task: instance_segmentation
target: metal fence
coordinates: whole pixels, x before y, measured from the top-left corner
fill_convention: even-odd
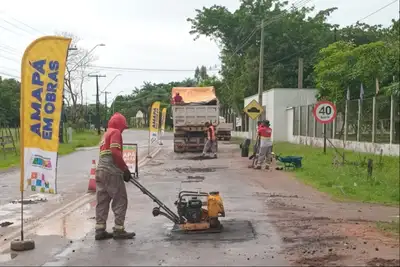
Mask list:
[[[234,109],[225,108],[221,108],[220,111],[220,116],[224,117],[227,123],[232,123],[233,125],[232,130],[234,131],[241,132],[245,132],[249,131],[249,128],[251,128],[250,122],[251,120],[246,113],[237,114],[237,113],[232,110]]]
[[[393,144],[399,144],[400,136],[400,119],[399,99],[392,96],[379,96],[374,98],[351,100],[335,103],[337,110],[337,115],[335,120],[326,126],[326,134],[327,138],[336,139],[340,139],[346,141],[352,141]],[[294,135],[322,138],[324,134],[323,131],[323,125],[317,122],[312,113],[314,107],[314,103],[313,105],[294,107],[293,134]]]

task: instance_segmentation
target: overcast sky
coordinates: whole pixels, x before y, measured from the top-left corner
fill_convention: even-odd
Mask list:
[[[196,8],[215,4],[227,6],[232,12],[240,5],[238,0],[131,0],[70,0],[62,3],[61,8],[55,8],[58,6],[54,0],[2,0],[8,3],[0,6],[0,76],[20,76],[20,63],[24,49],[36,38],[44,34],[51,34],[55,32],[65,31],[73,33],[81,38],[80,46],[89,49],[100,43],[105,43],[106,47],[96,47],[95,52],[99,59],[95,64],[101,66],[131,68],[187,70],[170,72],[132,71],[118,71],[112,70],[100,71],[108,77],[100,79],[100,88],[105,86],[118,74],[122,74],[106,89],[112,93],[108,96],[110,100],[123,90],[127,95],[135,86],[139,87],[144,81],[159,82],[167,82],[193,76],[193,69],[198,65],[203,65],[211,67],[219,66],[219,49],[213,42],[203,38],[193,42],[193,36],[189,35],[190,25],[185,19],[194,16]],[[331,17],[330,22],[342,25],[349,25],[373,13],[394,0],[312,0],[309,5],[314,5],[319,10],[335,6],[339,8]],[[398,18],[399,12],[399,4],[395,3],[362,21],[371,24],[378,24],[389,25],[392,18]],[[95,80],[91,79],[85,86],[89,103],[94,103]]]

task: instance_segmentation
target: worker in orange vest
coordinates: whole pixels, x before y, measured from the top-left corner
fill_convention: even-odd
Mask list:
[[[215,129],[213,125],[209,122],[206,122],[205,125],[207,128],[207,140],[204,146],[203,152],[201,156],[204,157],[211,147],[211,151],[213,154],[214,158],[218,158],[217,157],[216,149],[217,145],[216,141],[217,142],[216,138]]]
[[[124,226],[128,202],[128,198],[126,188],[124,182],[128,182],[133,178],[128,167],[123,158],[123,145],[122,132],[128,128],[126,118],[121,114],[117,112],[112,116],[108,122],[108,127],[100,144],[100,154],[95,176],[96,181],[97,195],[95,237],[96,240],[102,240],[111,238],[118,239],[131,239],[135,236],[135,232],[126,232]],[[114,216],[114,226],[112,234],[106,231],[106,225],[110,206],[110,202]]]
[[[258,154],[257,162],[256,166],[253,167],[256,169],[261,169],[261,166],[264,162],[267,156],[268,160],[269,159],[272,152],[272,128],[270,127],[270,123],[267,119],[265,122],[264,120],[258,130],[258,133],[260,137],[259,153]],[[265,167],[269,168],[269,164]]]

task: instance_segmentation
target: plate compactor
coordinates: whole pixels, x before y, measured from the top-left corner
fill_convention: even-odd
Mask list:
[[[162,215],[169,219],[175,224],[172,230],[187,233],[218,233],[222,231],[223,227],[219,220],[219,217],[225,217],[225,213],[222,199],[219,194],[219,192],[212,192],[208,193],[204,192],[188,191],[183,191],[179,192],[178,198],[174,203],[177,208],[177,215],[135,179],[131,179],[130,182],[140,189],[144,194],[150,197],[153,201],[159,205],[159,207],[154,207],[152,213],[154,217]],[[203,203],[202,199],[206,199],[207,201]]]

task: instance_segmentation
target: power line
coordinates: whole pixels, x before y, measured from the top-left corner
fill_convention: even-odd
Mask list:
[[[257,25],[253,31],[252,31],[239,48],[238,47],[234,53],[234,54],[236,53],[250,41],[252,36],[258,31],[256,30],[261,30],[272,23],[277,21],[281,18],[286,15],[285,13],[281,13],[281,14],[275,16],[264,24],[263,27],[261,24]],[[302,7],[306,5],[309,2],[313,0],[299,0],[299,1],[294,3],[293,6],[294,7],[297,9]]]
[[[8,21],[9,20],[3,19],[2,20],[9,25],[11,25],[11,26],[16,28],[22,31],[31,35],[35,36],[37,35],[30,33],[32,32],[29,32],[26,30],[13,23]]]
[[[194,69],[166,69],[146,68],[126,67],[102,66],[92,65],[87,66],[93,69],[111,70],[120,71],[134,71],[153,72],[193,72],[196,70]],[[216,68],[210,68],[206,70],[209,71],[217,71],[220,69]]]
[[[32,29],[34,31],[38,32],[39,34],[48,35],[48,34],[41,31],[35,28],[34,28],[27,24],[11,16],[9,16],[10,18],[19,23],[27,27],[28,28]]]
[[[277,21],[287,14],[284,13],[282,13],[280,14],[275,16],[271,19],[265,23],[264,23],[262,28],[261,25],[261,24],[256,26],[252,32],[248,35],[242,43],[242,44],[237,46],[237,47],[228,60],[232,59],[238,52],[241,49],[247,44],[258,30],[262,30],[267,26]],[[313,1],[311,0],[300,0],[292,4],[292,6],[293,8],[298,9],[305,6],[308,2]]]
[[[0,57],[3,58],[4,58],[11,61],[19,63],[18,62],[18,61],[19,60],[8,57],[4,56],[0,54]]]
[[[395,0],[391,2],[380,8],[366,16],[358,20],[357,22],[360,22],[366,19],[371,16],[372,16],[386,8],[395,3],[399,1],[397,0]]]
[[[21,78],[15,75],[10,74],[5,72],[0,72],[0,75],[4,75],[12,78],[19,79]]]
[[[391,5],[396,2],[398,2],[398,0],[396,0],[378,9],[366,16],[358,20],[354,23],[352,24],[354,24],[363,20],[364,20],[369,17],[381,11],[387,7]],[[286,59],[289,59],[298,54],[309,48],[310,47],[304,47],[303,49],[299,50],[296,52],[288,56],[286,56],[268,65],[272,65],[282,61]]]

